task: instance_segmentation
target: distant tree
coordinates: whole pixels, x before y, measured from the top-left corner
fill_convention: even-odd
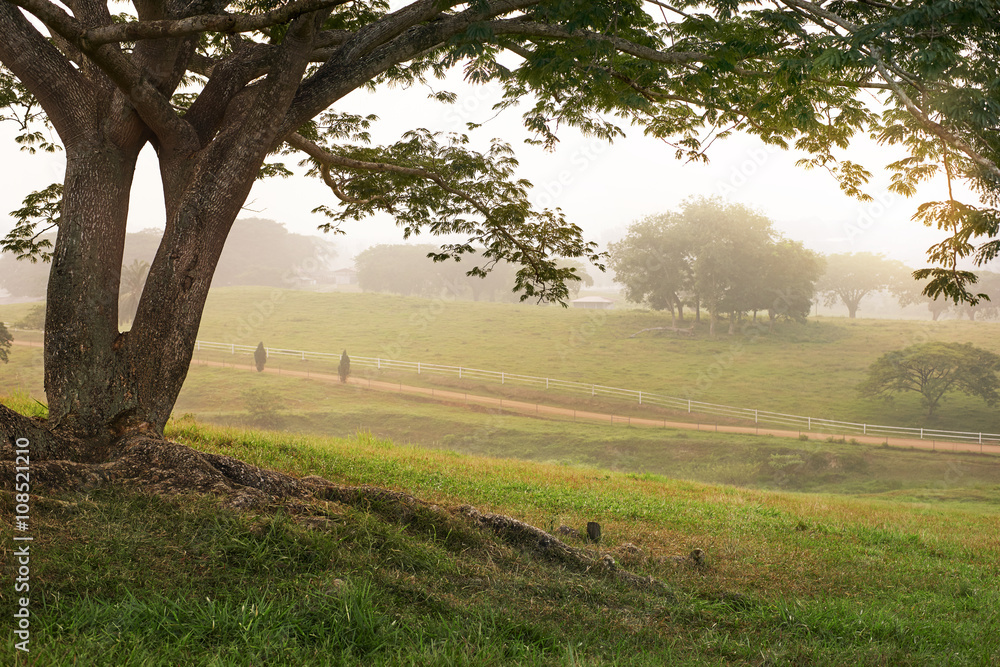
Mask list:
[[[244,391],[242,397],[247,414],[248,422],[253,426],[270,429],[279,429],[283,422],[281,413],[284,408],[279,395],[269,390],[257,387],[253,387]]]
[[[967,302],[953,307],[958,313],[972,321],[979,320],[996,319],[1000,314],[1000,273],[981,271],[976,273],[977,278],[976,289],[986,297],[973,304]]]
[[[670,310],[672,325],[676,326],[678,316],[683,317],[682,292],[691,286],[690,251],[691,243],[678,213],[665,213],[648,217],[631,225],[624,239],[608,245],[610,257],[609,264],[615,273],[616,281],[623,285],[626,299],[634,303],[645,304],[655,310]]]
[[[710,333],[714,334],[720,315],[729,314],[729,332],[734,334],[737,319],[744,313],[754,309],[754,303],[764,287],[761,283],[762,268],[766,266],[770,249],[776,241],[778,236],[768,218],[742,205],[723,203],[720,199],[701,199],[687,201],[683,207],[683,216],[695,243],[692,270],[695,292],[710,314]]]
[[[43,331],[45,323],[45,309],[44,305],[37,305],[30,309],[21,320],[15,323],[15,328],[22,329]]]
[[[974,303],[965,302],[957,305],[947,297],[937,298],[924,294],[921,284],[913,281],[911,285],[901,284],[896,292],[900,305],[925,304],[935,322],[947,313],[957,318],[967,318],[971,320],[986,320],[1000,318],[1000,273],[985,271],[977,271],[975,286],[980,298]]]
[[[450,299],[471,299],[477,301],[519,301],[519,295],[515,290],[519,266],[511,262],[497,261],[486,275],[470,274],[474,265],[471,261],[435,262],[431,256],[437,254],[438,247],[428,244],[380,244],[368,248],[355,257],[358,285],[363,291],[392,293],[410,296],[443,297]],[[581,263],[561,258],[555,262],[560,271],[572,271],[568,296],[575,296],[581,286],[594,283]],[[486,250],[480,247],[472,247],[470,252],[480,256]]]
[[[841,301],[848,309],[850,319],[856,318],[862,300],[871,294],[886,290],[898,295],[900,291],[908,289],[912,282],[912,271],[901,262],[889,259],[880,254],[863,252],[828,255],[826,259],[826,270],[817,285],[817,289],[825,295],[825,303],[829,306]]]
[[[323,271],[327,270],[337,254],[333,243],[317,236],[292,233],[281,223],[272,220],[259,218],[244,218],[236,221],[219,259],[219,263],[212,280],[212,287],[250,285],[292,288],[318,281]]]
[[[624,239],[609,245],[610,263],[629,300],[646,304],[655,309],[670,310],[674,326],[678,315],[682,318],[685,299],[692,299],[697,313],[704,304],[711,317],[710,333],[714,334],[719,317],[729,314],[730,334],[744,313],[768,310],[775,318],[780,314],[808,314],[817,270],[816,258],[799,245],[782,240],[766,217],[742,205],[726,203],[719,199],[695,198],[684,202],[678,212],[649,217],[632,225]]]
[[[346,383],[351,371],[350,360],[345,349],[342,353],[338,367],[338,374],[342,383]]]
[[[248,218],[235,221],[212,281],[212,287],[254,285],[290,288],[321,280],[336,254],[335,245],[330,241],[320,237],[289,232],[283,224],[268,219]],[[43,262],[31,263],[17,260],[13,254],[5,253],[0,256],[0,286],[16,297],[45,298],[50,264]],[[163,234],[163,229],[146,229],[127,233],[122,261],[121,294],[125,293],[129,277],[124,273],[139,260],[145,266],[148,274],[149,261],[153,259]],[[119,323],[132,321],[136,310],[134,306],[127,309],[129,313],[119,316]]]
[[[0,360],[4,363],[8,363],[8,353],[12,344],[13,338],[12,336],[5,326],[3,322],[0,322]]]
[[[267,359],[267,354],[263,343],[261,340],[255,350],[254,355],[254,359],[257,372],[263,372]]]
[[[119,327],[133,320],[144,288],[150,265],[146,261],[135,259],[130,265],[122,267],[121,284],[119,300]]]
[[[922,395],[922,402],[930,417],[946,393],[956,391],[981,398],[990,406],[996,404],[1000,387],[1000,356],[969,344],[932,342],[915,345],[884,354],[869,367],[867,379],[857,388],[863,396],[890,400],[898,393],[914,391]]]
[[[355,265],[359,287],[365,291],[386,292],[404,295],[429,296],[439,293],[446,283],[441,269],[443,265],[434,262],[427,256],[438,249],[432,245],[380,244],[366,249],[355,258]]]
[[[803,322],[810,312],[816,290],[816,283],[824,271],[825,262],[822,256],[805,248],[801,243],[782,239],[770,247],[768,259],[760,275],[755,310],[767,311],[769,318],[769,322],[772,327],[777,318],[782,317]]]

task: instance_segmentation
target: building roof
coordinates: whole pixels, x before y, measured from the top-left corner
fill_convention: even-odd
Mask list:
[[[589,296],[572,300],[571,303],[598,303],[609,304],[614,303],[614,300],[599,296]]]

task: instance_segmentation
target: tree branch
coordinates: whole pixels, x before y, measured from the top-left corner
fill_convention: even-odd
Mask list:
[[[162,142],[191,131],[190,127],[176,115],[167,96],[163,95],[143,72],[116,46],[107,44],[93,48],[88,47],[83,38],[85,30],[79,22],[60,8],[46,0],[7,0],[12,4],[21,6],[44,22],[46,26],[80,48],[115,84],[127,98],[142,119]]]
[[[490,208],[487,204],[463,191],[450,185],[446,179],[437,172],[415,167],[407,167],[384,162],[368,162],[336,155],[296,133],[286,138],[286,143],[310,156],[325,167],[324,180],[336,193],[339,186],[334,187],[329,177],[329,168],[334,167],[354,171],[363,171],[379,173],[390,173],[421,178],[433,182],[446,192],[470,204],[485,217],[490,220],[494,218]],[[338,198],[352,202],[351,198],[338,194]],[[355,199],[353,203],[361,203]]]
[[[875,54],[876,67],[882,77],[895,95],[914,118],[924,129],[938,137],[948,145],[962,152],[976,164],[986,170],[996,179],[1000,181],[1000,168],[991,160],[982,155],[969,144],[956,134],[947,128],[931,119],[909,96],[900,83],[892,77],[886,64],[880,56]]]
[[[0,41],[0,59],[36,98],[60,136],[66,137],[79,136],[82,132],[77,114],[88,105],[84,101],[92,97],[92,92],[80,72],[67,61],[61,52],[41,34],[14,5],[8,2],[0,2],[0,33],[3,37]]]
[[[570,39],[585,39],[610,43],[619,51],[647,61],[668,64],[683,64],[693,62],[703,62],[709,59],[708,54],[693,52],[666,52],[636,44],[620,37],[584,30],[568,31],[559,26],[519,19],[497,20],[490,24],[496,34],[503,35],[565,40]]]
[[[84,31],[82,36],[83,43],[92,48],[105,44],[194,35],[205,32],[236,33],[256,31],[285,23],[298,16],[311,12],[347,4],[350,0],[297,0],[278,8],[258,15],[220,13],[200,15],[171,20],[138,21],[95,28]]]
[[[502,14],[524,9],[537,4],[541,0],[502,0],[486,3],[473,3],[472,7],[454,15],[441,15],[439,5],[432,8],[432,2],[419,2],[385,17],[348,40],[301,86],[295,102],[278,136],[287,136],[317,114],[357,87],[384,72],[391,66],[408,61],[467,29],[474,22],[486,20]]]

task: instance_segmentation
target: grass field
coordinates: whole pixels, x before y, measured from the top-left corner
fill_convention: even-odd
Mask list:
[[[640,330],[669,323],[662,314],[640,310],[592,311],[521,305],[432,300],[377,294],[325,294],[263,288],[225,288],[212,291],[199,334],[202,340],[295,349],[407,360],[500,371],[615,386],[716,403],[827,419],[968,431],[1000,432],[1000,413],[978,400],[955,394],[947,399],[933,418],[927,418],[915,395],[903,396],[891,404],[862,400],[855,390],[869,364],[886,351],[929,340],[968,342],[1000,353],[1000,323],[813,318],[806,324],[780,323],[773,332],[748,325],[742,334],[710,338],[702,328],[694,338],[648,333],[629,337]],[[0,320],[17,321],[31,305],[0,306]],[[498,387],[465,385],[471,389],[496,391]]]
[[[310,510],[273,507],[236,513],[214,497],[152,497],[126,487],[32,497],[32,653],[25,665],[341,665],[992,665],[1000,662],[1000,461],[998,457],[895,449],[844,443],[592,424],[518,416],[295,377],[193,366],[167,433],[174,440],[299,476],[314,474],[347,485],[372,485],[410,493],[449,512],[466,504],[525,520],[546,530],[598,521],[604,526],[601,545],[567,541],[663,585],[636,588],[602,571],[571,569],[473,528],[458,518],[405,520],[382,505],[328,503]],[[715,368],[701,398],[747,406],[767,398],[767,407],[805,414],[826,410],[888,423],[920,416],[917,404],[864,405],[849,392],[868,361],[887,349],[932,337],[997,348],[996,325],[825,320],[737,338],[626,337],[659,320],[644,312],[594,313],[490,304],[460,304],[368,295],[320,295],[260,290],[221,290],[214,294],[201,332],[204,339],[389,357],[508,370],[652,390],[699,385],[698,368]],[[10,401],[21,411],[41,408],[41,351],[17,346],[0,370],[0,394],[19,391]],[[940,424],[999,430],[993,410],[957,399],[944,406]],[[697,547],[707,554],[706,567],[693,566],[684,556]],[[10,586],[0,589],[0,608],[14,609]],[[12,321],[26,306],[0,308],[0,319]],[[296,434],[245,430],[260,425],[300,432]],[[15,656],[12,634],[0,651]],[[7,563],[11,541],[0,543]]]
[[[239,370],[193,366],[174,413],[179,417],[189,414],[206,423],[243,428],[263,427],[306,434],[354,437],[358,432],[404,444],[496,458],[591,466],[616,471],[760,489],[853,494],[879,494],[932,504],[957,504],[987,508],[1000,506],[1000,457],[942,451],[928,452],[813,439],[797,439],[627,426],[532,417],[461,404],[444,404],[420,397],[371,391],[350,385]],[[41,390],[39,349],[17,348],[10,364],[0,368],[0,381]],[[248,393],[269,406],[270,412],[256,411]]]
[[[324,294],[244,288],[213,291],[200,332],[201,339],[254,345],[260,340],[269,346],[379,357],[463,366],[608,385],[742,407],[851,421],[1000,432],[1000,414],[981,402],[958,395],[949,399],[934,419],[927,420],[916,397],[902,397],[890,405],[862,400],[854,391],[869,364],[885,351],[928,340],[966,341],[1000,353],[1000,323],[817,319],[803,325],[785,323],[770,332],[749,327],[743,335],[708,338],[706,330],[693,339],[650,333],[628,337],[643,329],[668,324],[662,314],[643,311],[590,311],[520,305],[439,301],[374,294]]]
[[[380,505],[325,504],[320,517],[273,508],[237,513],[210,497],[151,497],[123,487],[34,499],[31,584],[33,648],[29,665],[163,665],[375,665],[736,665],[991,665],[1000,660],[1000,517],[994,512],[815,494],[774,493],[698,484],[592,468],[480,458],[393,444],[372,436],[338,439],[224,430],[181,419],[169,428],[171,439],[297,475],[318,474],[348,485],[373,484],[413,494],[446,510],[463,504],[520,518],[548,530],[599,521],[605,535],[597,547],[567,537],[573,545],[612,556],[620,567],[663,583],[650,588],[630,586],[606,572],[568,569],[453,519],[436,524],[424,514],[399,522]],[[696,547],[706,552],[706,567],[675,562]],[[4,610],[12,607],[10,587],[0,590]],[[2,651],[14,656],[12,635],[7,633]]]

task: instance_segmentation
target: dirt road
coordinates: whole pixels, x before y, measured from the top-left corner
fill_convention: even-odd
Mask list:
[[[703,423],[678,422],[623,416],[551,406],[440,389],[413,386],[355,377],[350,377],[347,383],[367,389],[423,396],[449,404],[468,405],[474,404],[527,415],[567,418],[577,420],[634,426],[693,430],[726,433],[768,435],[779,437],[798,438],[804,432],[758,427],[743,427]],[[1000,454],[1000,445],[857,435],[850,436],[859,443],[941,451],[959,451]],[[265,368],[264,372],[329,382],[341,383],[338,375]],[[195,359],[191,365],[221,367],[256,372],[253,368],[219,362]],[[811,440],[832,438],[841,439],[843,434],[807,432]],[[14,341],[15,345],[42,347],[41,343],[35,343]]]

